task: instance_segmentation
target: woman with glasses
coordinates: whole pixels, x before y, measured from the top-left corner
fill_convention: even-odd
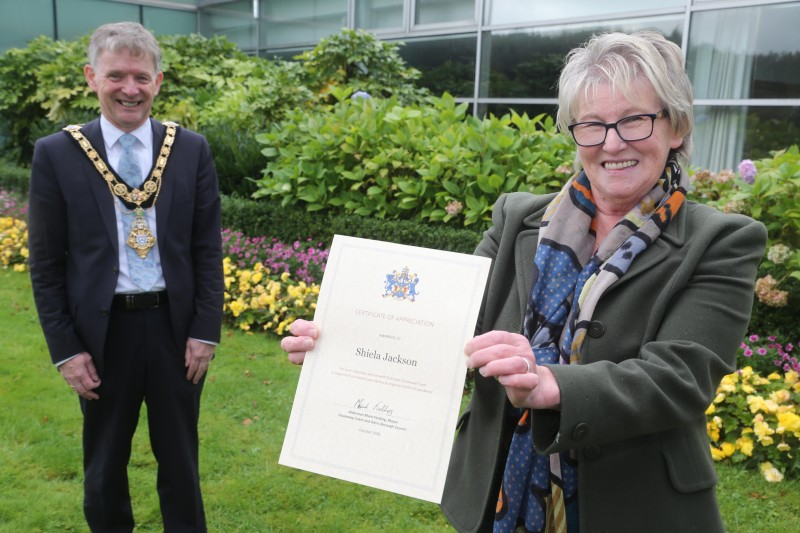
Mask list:
[[[653,31],[631,35],[613,33],[596,36],[585,45],[570,52],[560,78],[558,122],[563,131],[570,131],[577,145],[577,172],[556,195],[509,194],[499,197],[493,211],[493,223],[475,252],[494,260],[474,338],[465,347],[468,367],[476,370],[473,396],[460,422],[441,506],[457,531],[606,532],[723,532],[715,495],[716,476],[706,433],[706,411],[723,376],[735,370],[735,354],[750,318],[756,269],[766,244],[765,226],[741,215],[725,214],[685,199],[689,179],[682,167],[690,155],[693,123],[692,92],[679,47]],[[312,323],[297,321],[281,345],[298,364],[319,333]]]

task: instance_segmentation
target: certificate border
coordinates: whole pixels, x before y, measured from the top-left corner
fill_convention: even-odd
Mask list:
[[[447,420],[453,422],[451,429],[443,428],[440,433],[437,454],[439,459],[436,465],[424,482],[416,483],[343,465],[339,463],[320,459],[296,451],[297,445],[302,436],[298,430],[294,431],[286,453],[290,457],[308,464],[313,464],[333,470],[358,476],[362,479],[382,480],[395,486],[415,489],[416,493],[400,492],[406,495],[438,503],[441,499],[441,487],[442,491],[461,405],[460,401],[449,406],[446,415]],[[436,254],[436,259],[459,267],[464,270],[466,276],[471,276],[473,286],[484,286],[488,269],[486,264],[475,263],[477,257],[444,250],[433,250]],[[369,240],[336,235],[333,242],[341,248],[335,258],[337,262],[332,265],[332,269],[336,270],[345,250],[365,250],[371,253],[377,252]],[[431,259],[431,250],[409,245],[390,243],[380,243],[403,248],[404,256],[421,258],[427,261]],[[455,397],[458,390],[462,392],[467,369],[465,364],[462,372],[452,372],[449,390],[449,398]],[[296,416],[296,427],[302,427],[307,413],[307,402],[308,396],[303,393],[302,399],[292,416]],[[330,311],[326,294],[336,294],[334,289],[322,294],[324,300],[317,302],[316,318],[318,313],[323,322]],[[317,381],[316,364],[305,368],[310,371],[304,383],[303,391],[310,390]],[[464,339],[470,339],[474,333],[475,324],[464,321],[462,335]],[[361,481],[340,477],[345,480],[370,485]],[[425,492],[429,497],[420,496],[418,492]],[[337,289],[342,280],[334,282]],[[383,487],[373,487],[385,490],[390,490]],[[480,290],[481,299],[484,291]]]

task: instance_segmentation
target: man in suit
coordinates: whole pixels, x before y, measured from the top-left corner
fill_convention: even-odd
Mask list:
[[[98,96],[102,117],[82,126],[73,126],[37,141],[32,164],[29,219],[30,269],[35,302],[52,361],[68,385],[78,394],[83,415],[84,479],[84,512],[91,531],[132,531],[134,523],[128,487],[127,466],[142,401],[146,404],[151,445],[158,464],[158,491],[165,531],[206,531],[199,480],[197,423],[204,377],[220,337],[224,289],[220,229],[220,205],[217,178],[206,139],[173,123],[162,123],[150,118],[152,103],[162,83],[161,53],[156,39],[138,23],[117,23],[99,27],[91,37],[85,74],[88,85]]]

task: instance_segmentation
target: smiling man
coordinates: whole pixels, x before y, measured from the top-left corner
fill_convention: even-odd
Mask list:
[[[30,271],[36,306],[52,362],[79,399],[83,417],[84,476],[84,513],[92,532],[132,531],[135,525],[128,488],[127,465],[142,403],[146,404],[151,445],[158,464],[157,486],[165,532],[207,531],[199,482],[197,425],[204,378],[220,336],[223,296],[220,226],[220,203],[217,178],[206,139],[173,123],[156,121],[149,116],[162,82],[161,53],[156,39],[139,24],[126,22],[101,26],[92,34],[84,73],[89,87],[97,94],[102,116],[86,125],[72,126],[37,141],[32,162],[29,217]]]

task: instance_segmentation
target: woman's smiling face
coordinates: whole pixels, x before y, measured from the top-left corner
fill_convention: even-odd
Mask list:
[[[681,146],[682,136],[675,133],[668,118],[656,118],[651,137],[637,141],[623,141],[614,129],[609,129],[603,144],[590,147],[577,146],[579,159],[592,186],[592,194],[597,205],[603,211],[624,215],[654,186],[663,173],[669,152]],[[663,106],[648,81],[638,80],[633,84],[631,94],[635,95],[635,101],[630,101],[620,92],[615,93],[609,84],[602,84],[579,100],[575,122],[592,122],[613,123],[630,115],[659,113]]]

